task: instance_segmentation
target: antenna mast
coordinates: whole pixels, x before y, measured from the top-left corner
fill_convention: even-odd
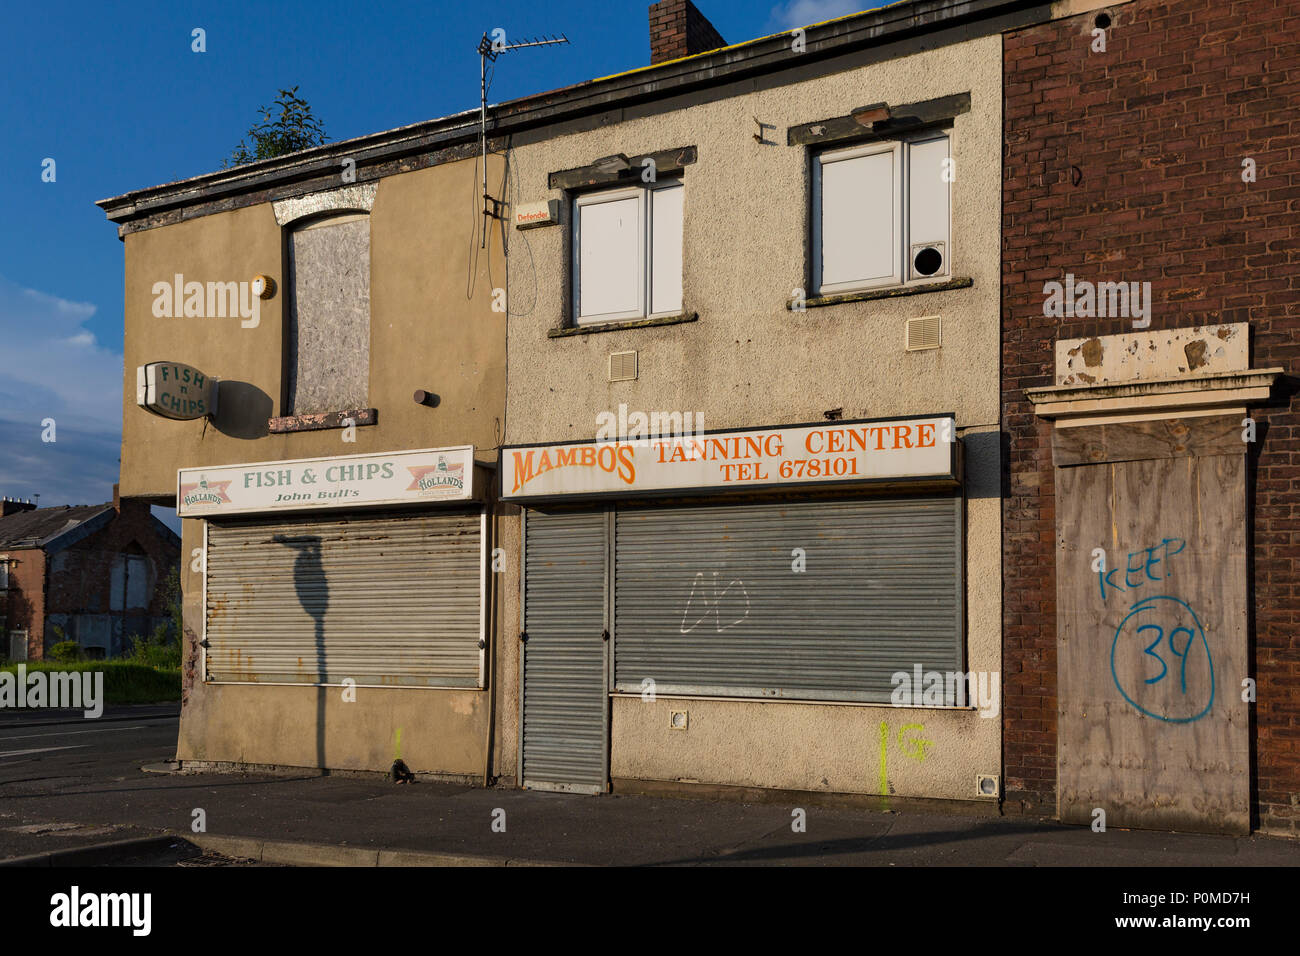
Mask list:
[[[485,249],[488,222],[489,218],[503,218],[499,208],[504,204],[504,199],[500,201],[494,199],[488,194],[486,178],[486,89],[486,65],[489,60],[494,61],[502,53],[525,48],[565,44],[570,42],[563,33],[559,38],[548,36],[515,43],[506,43],[504,30],[493,30],[493,39],[484,33],[478,46],[480,57],[480,87],[481,91],[480,126],[482,177],[481,182],[483,202],[484,227],[480,246]]]

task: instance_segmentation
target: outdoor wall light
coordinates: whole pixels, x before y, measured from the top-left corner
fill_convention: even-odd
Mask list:
[[[274,295],[276,287],[275,281],[270,277],[263,274],[256,274],[251,282],[251,286],[252,292],[260,298],[265,299],[269,299]]]
[[[431,391],[421,389],[417,389],[414,393],[413,398],[416,403],[431,408],[437,407],[440,401],[439,396]]]

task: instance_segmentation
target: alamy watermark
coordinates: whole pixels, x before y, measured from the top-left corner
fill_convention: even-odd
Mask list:
[[[629,412],[627,405],[620,403],[617,412],[605,411],[599,412],[596,417],[597,428],[596,437],[597,442],[614,442],[641,447],[649,446],[652,439],[658,440],[669,439],[678,442],[704,438],[704,412],[656,411],[646,412],[633,410]]]
[[[891,704],[896,707],[952,706],[961,707],[971,706],[979,710],[981,717],[990,718],[997,717],[1000,709],[1000,676],[998,672],[950,672],[924,671],[921,664],[915,664],[911,672],[895,671],[890,678],[894,688],[891,694]]]
[[[102,715],[104,700],[103,689],[104,675],[103,671],[50,671],[38,670],[28,673],[25,664],[18,664],[16,672],[0,671],[0,708],[45,708],[82,709],[86,719],[97,719]]]
[[[1043,314],[1048,317],[1076,317],[1095,318],[1120,317],[1133,319],[1133,328],[1146,328],[1151,324],[1151,282],[1093,282],[1085,280],[1077,281],[1072,273],[1067,273],[1064,282],[1048,281],[1043,286],[1044,301]]]
[[[260,323],[260,297],[250,281],[209,282],[185,281],[183,274],[175,274],[171,282],[159,281],[153,284],[151,291],[154,296],[152,315],[161,318],[195,317],[200,318],[241,318],[241,328],[257,328]]]

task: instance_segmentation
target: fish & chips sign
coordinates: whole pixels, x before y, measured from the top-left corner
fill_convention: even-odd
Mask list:
[[[178,472],[178,514],[181,518],[257,512],[467,500],[473,498],[473,445],[448,448],[303,460],[257,463],[209,468],[183,469]]]

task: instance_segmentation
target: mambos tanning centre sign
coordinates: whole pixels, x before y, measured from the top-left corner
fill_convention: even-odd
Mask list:
[[[829,421],[824,423],[694,435],[567,444],[506,447],[502,449],[501,498],[511,499],[548,498],[577,495],[628,495],[693,490],[736,490],[829,483],[957,481],[955,422],[949,415],[924,418],[851,422]]]
[[[267,462],[208,468],[183,469],[178,472],[177,514],[182,517],[209,517],[243,513],[469,500],[473,497],[473,445],[447,448],[300,460]]]

